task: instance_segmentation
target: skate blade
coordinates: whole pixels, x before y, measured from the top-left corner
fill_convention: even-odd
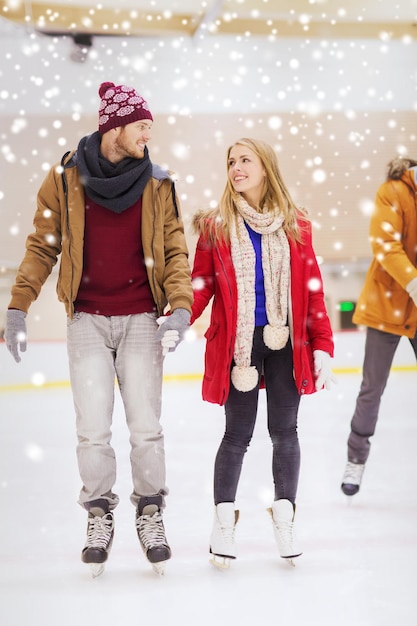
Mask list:
[[[301,556],[302,553],[298,554],[296,554],[292,556],[288,557],[280,557],[282,558],[290,565],[288,566],[295,567],[296,565],[296,564],[294,560],[295,559],[300,556]]]
[[[230,568],[230,563],[232,559],[227,557],[215,555],[212,555],[212,558],[210,559],[210,563],[214,565],[217,569],[224,571]]]
[[[90,570],[93,578],[96,578],[101,575],[104,571],[104,564],[102,563],[91,563],[90,566]]]
[[[153,570],[157,575],[162,576],[166,573],[165,572],[166,561],[162,561],[157,563],[152,563],[152,566]]]

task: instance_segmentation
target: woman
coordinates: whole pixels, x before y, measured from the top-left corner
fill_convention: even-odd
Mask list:
[[[267,143],[253,139],[241,139],[229,148],[227,154],[227,182],[218,209],[195,215],[194,226],[199,235],[193,269],[194,302],[191,323],[199,317],[213,297],[210,325],[206,333],[205,368],[202,391],[204,400],[225,406],[226,428],[216,457],[214,473],[214,523],[209,547],[215,564],[226,568],[236,556],[234,533],[238,515],[234,504],[244,456],[252,437],[256,419],[259,388],[266,388],[269,433],[273,450],[272,466],[275,496],[270,512],[280,556],[290,560],[301,554],[294,538],[293,527],[300,463],[300,451],[297,430],[297,419],[300,396],[330,385],[333,350],[332,331],[325,307],[321,276],[312,246],[310,225],[305,213],[294,205],[280,173],[276,153]]]

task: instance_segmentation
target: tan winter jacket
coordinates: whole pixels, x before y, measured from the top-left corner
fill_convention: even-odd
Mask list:
[[[72,319],[74,312],[73,304],[76,298],[82,276],[85,209],[84,193],[76,163],[75,153],[73,152],[63,160],[65,177],[62,176],[63,168],[59,163],[50,169],[38,193],[37,209],[33,220],[35,231],[27,237],[25,256],[18,270],[9,307],[27,312],[31,304],[38,296],[44,284],[61,254],[57,291],[59,300],[63,302],[68,316]],[[184,308],[190,311],[193,299],[187,248],[182,220],[177,206],[172,182],[169,176],[162,177],[162,171],[154,165],[154,173],[144,189],[142,200],[142,242],[149,282],[158,311],[161,315],[168,303],[171,309]]]
[[[381,185],[376,196],[375,207],[370,224],[370,238],[373,254],[373,259],[367,273],[364,285],[357,304],[353,318],[355,324],[366,326],[397,335],[413,338],[417,328],[417,308],[405,289],[406,285],[417,276],[417,198],[416,169],[406,169],[417,162],[396,158],[390,165],[386,182]]]

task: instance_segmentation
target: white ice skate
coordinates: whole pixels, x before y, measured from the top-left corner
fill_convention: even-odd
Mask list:
[[[272,508],[269,508],[268,511],[272,518],[274,534],[281,558],[285,558],[291,566],[295,566],[294,559],[302,554],[297,544],[294,533],[294,525],[295,507],[288,499],[279,499],[273,503]]]
[[[231,560],[236,559],[237,553],[234,538],[236,525],[239,518],[239,511],[235,511],[234,507],[234,503],[227,502],[221,503],[215,506],[213,527],[210,539],[210,552],[212,555],[210,562],[216,567],[223,570],[229,568]]]

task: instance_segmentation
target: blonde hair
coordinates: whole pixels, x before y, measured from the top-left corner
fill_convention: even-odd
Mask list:
[[[223,239],[228,240],[232,221],[236,218],[236,200],[239,195],[234,189],[228,174],[230,152],[234,146],[239,145],[247,147],[259,158],[266,173],[260,207],[267,207],[268,211],[275,211],[277,207],[284,217],[283,227],[288,237],[296,241],[300,241],[300,221],[307,224],[309,221],[305,210],[295,205],[280,172],[277,156],[274,150],[270,145],[263,141],[250,138],[243,138],[238,140],[228,148],[226,160],[227,176],[227,182],[220,201],[218,209],[210,212],[213,219],[209,219],[210,227],[210,236],[214,239]]]

